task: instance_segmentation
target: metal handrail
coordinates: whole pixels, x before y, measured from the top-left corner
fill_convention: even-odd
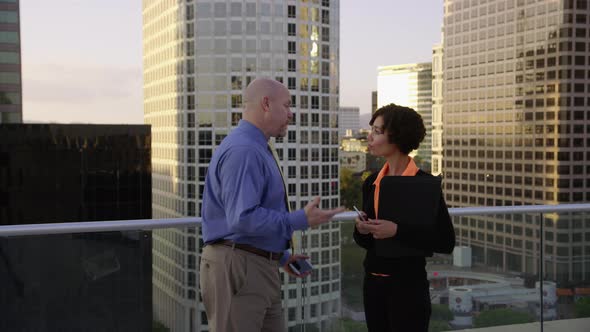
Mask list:
[[[19,225],[14,225],[0,226],[0,237],[24,236],[37,235],[84,233],[118,231],[149,230],[155,229],[168,228],[194,227],[199,225],[201,221],[201,217],[188,217],[184,218],[162,219],[119,220],[115,221],[72,222],[54,223],[46,223]],[[578,204],[542,205],[511,206],[493,207],[474,207],[450,208],[449,212],[451,216],[486,215],[497,214],[543,213],[574,212],[590,212],[590,203]],[[353,221],[356,217],[356,212],[347,211],[336,215],[333,219],[341,221]]]

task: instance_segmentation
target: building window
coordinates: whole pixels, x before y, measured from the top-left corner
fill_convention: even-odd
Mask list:
[[[294,166],[288,166],[288,178],[296,178],[296,167]]]
[[[293,23],[289,23],[288,26],[288,36],[296,36],[296,25]]]
[[[296,18],[296,7],[292,5],[289,5],[288,8],[288,18]]]
[[[322,27],[321,32],[321,37],[323,42],[329,42],[330,40],[330,32],[328,27]]]
[[[209,163],[212,155],[212,150],[210,149],[199,149],[199,163]]]
[[[241,108],[242,106],[242,96],[240,95],[232,95],[231,98],[231,103],[232,108]]]
[[[212,132],[208,131],[199,131],[199,145],[211,145],[212,143]]]
[[[296,70],[296,60],[292,59],[288,59],[288,71],[291,72],[295,72]]]
[[[237,126],[240,120],[241,120],[242,114],[240,113],[232,113],[231,116],[231,120],[232,126]]]
[[[308,96],[307,96],[303,95],[305,96],[300,96],[300,103],[299,108],[304,109],[308,108],[309,107],[308,102]]]
[[[288,131],[288,142],[291,143],[296,143],[296,131]]]
[[[288,54],[296,54],[296,42],[294,41],[288,41]]]
[[[319,109],[319,96],[311,96],[311,108],[314,109]]]
[[[327,24],[329,24],[329,10],[322,10],[322,23]]]
[[[232,76],[231,79],[231,84],[232,90],[242,90],[242,77],[240,76]]]
[[[295,90],[297,85],[296,82],[296,78],[292,77],[289,77],[288,80],[288,89],[293,90]]]

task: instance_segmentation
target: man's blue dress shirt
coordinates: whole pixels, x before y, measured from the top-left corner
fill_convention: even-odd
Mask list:
[[[281,174],[271,152],[268,147],[266,138],[261,130],[245,120],[241,120],[236,128],[222,141],[213,154],[206,178],[201,212],[203,221],[202,231],[204,243],[208,243],[222,239],[232,240],[236,243],[252,245],[257,248],[273,252],[287,252],[281,261],[282,265],[288,256],[287,247],[294,231],[308,228],[307,219],[303,210],[288,212],[285,202],[285,191]]]

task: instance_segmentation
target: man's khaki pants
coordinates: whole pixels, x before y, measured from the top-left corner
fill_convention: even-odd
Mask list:
[[[285,331],[285,326],[282,308],[280,290],[281,284],[278,271],[278,262],[238,249],[222,245],[208,245],[203,248],[200,266],[200,284],[201,294],[207,315],[210,332],[253,332],[266,331],[270,332]]]

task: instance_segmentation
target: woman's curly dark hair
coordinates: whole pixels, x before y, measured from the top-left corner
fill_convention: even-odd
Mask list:
[[[421,115],[411,108],[397,105],[392,103],[380,108],[373,114],[369,124],[372,125],[377,118],[381,116],[384,124],[383,129],[388,135],[388,142],[396,145],[403,154],[409,154],[412,150],[416,150],[425,137],[426,131]]]

